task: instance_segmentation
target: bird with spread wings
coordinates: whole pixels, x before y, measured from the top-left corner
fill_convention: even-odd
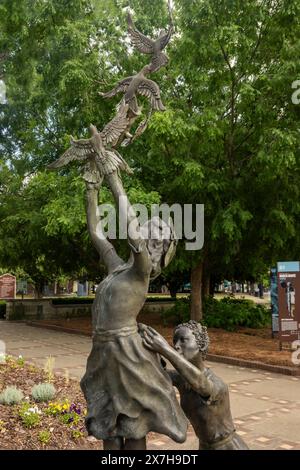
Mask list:
[[[121,92],[124,93],[124,102],[129,105],[129,109],[137,115],[139,111],[136,94],[147,97],[150,101],[151,109],[157,111],[164,111],[165,108],[161,100],[160,91],[159,86],[153,81],[146,78],[146,77],[150,72],[150,66],[146,65],[138,74],[126,78],[118,82],[118,84],[111,91],[104,93],[100,92],[100,95],[105,98],[109,98],[114,96]]]
[[[92,136],[90,139],[75,140],[72,136],[71,141],[71,147],[58,159],[48,166],[49,170],[63,167],[71,162],[76,161],[85,163],[85,179],[90,178],[91,182],[97,177],[96,173],[96,167],[101,177],[110,174],[119,169],[131,174],[134,173],[120,154],[113,148],[119,140],[121,135],[127,132],[128,126],[128,105],[125,104],[120,107],[118,112],[114,118],[107,124],[100,133],[94,125],[89,126]]]
[[[157,39],[154,40],[146,36],[135,28],[135,27],[131,16],[129,12],[127,17],[128,27],[128,32],[130,36],[132,44],[139,52],[152,55],[152,60],[150,66],[150,72],[155,72],[167,64],[169,60],[167,55],[162,52],[169,42],[171,37],[174,30],[173,26],[172,21],[168,31],[162,30],[159,35]]]

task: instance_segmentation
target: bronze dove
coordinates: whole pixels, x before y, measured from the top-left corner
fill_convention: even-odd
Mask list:
[[[133,135],[126,136],[128,137],[122,141],[121,146],[125,147],[132,143],[139,137],[144,133],[147,128],[152,114],[152,110],[151,109],[147,116],[138,126]]]
[[[161,51],[166,47],[170,39],[174,29],[172,23],[167,31],[161,30],[159,35],[157,39],[153,40],[149,38],[137,30],[134,25],[134,24],[131,16],[129,12],[127,17],[128,27],[128,32],[131,38],[131,41],[134,47],[140,52],[146,54],[152,54],[152,60],[150,66],[150,72],[155,72],[168,63],[168,56]]]
[[[161,100],[160,94],[160,90],[157,84],[153,81],[146,78],[146,77],[150,72],[150,66],[146,65],[139,73],[133,76],[128,77],[118,82],[115,88],[110,91],[106,93],[100,93],[104,98],[108,98],[112,97],[121,92],[125,93],[124,97],[125,103],[129,105],[129,109],[135,114],[139,114],[139,110],[137,102],[136,93],[143,96],[147,97],[150,101],[151,106],[153,110],[162,111],[166,110]]]
[[[88,164],[94,160],[101,177],[110,174],[119,169],[123,170],[129,174],[133,173],[129,166],[118,152],[114,149],[108,149],[107,146],[113,146],[118,142],[120,135],[126,132],[128,125],[127,110],[128,112],[128,104],[121,107],[117,114],[104,128],[100,133],[94,125],[89,126],[92,134],[92,138],[77,140],[71,138],[71,146],[59,159],[48,165],[48,169],[55,169],[64,166],[73,161],[84,162]]]

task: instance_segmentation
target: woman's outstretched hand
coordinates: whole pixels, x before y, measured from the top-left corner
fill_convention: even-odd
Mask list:
[[[170,347],[167,341],[155,330],[152,327],[141,324],[139,324],[139,331],[143,341],[143,344],[149,349],[155,352],[162,354],[168,349],[170,348]]]

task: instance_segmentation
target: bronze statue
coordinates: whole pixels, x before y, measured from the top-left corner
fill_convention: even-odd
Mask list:
[[[126,146],[133,143],[134,141],[144,133],[147,128],[152,115],[152,111],[151,108],[146,118],[142,121],[140,123],[136,129],[133,135],[128,136],[127,138],[122,140],[121,146],[125,147]]]
[[[173,32],[173,27],[172,20],[170,26],[167,32],[163,30],[160,32],[159,36],[155,41],[149,38],[137,30],[134,25],[131,15],[128,13],[127,21],[128,23],[128,32],[131,38],[131,41],[133,45],[139,52],[152,55],[152,60],[150,66],[150,71],[154,72],[158,71],[161,67],[166,66],[169,60],[166,54],[161,51],[167,46]]]
[[[132,171],[121,155],[113,147],[128,128],[129,120],[127,116],[128,109],[128,105],[122,105],[117,114],[104,128],[100,133],[94,125],[89,126],[93,137],[89,139],[76,140],[71,137],[71,146],[59,159],[48,165],[48,169],[55,169],[66,165],[72,161],[87,162],[94,161],[98,169],[101,176],[110,174],[119,169],[120,169],[132,175]],[[127,137],[131,137],[130,133],[126,132]],[[107,147],[111,145],[111,150]]]
[[[127,216],[128,225],[131,229],[128,235],[128,243],[131,251],[129,259],[125,261],[118,256],[113,245],[102,236],[101,221],[97,215],[98,193],[101,183],[87,183],[87,213],[88,227],[92,240],[108,270],[108,275],[99,285],[93,305],[93,347],[88,359],[86,372],[81,382],[81,386],[87,402],[86,425],[89,433],[99,439],[104,439],[104,449],[146,449],[146,434],[151,431],[168,435],[177,442],[184,442],[186,436],[187,420],[176,399],[171,379],[161,365],[159,356],[145,347],[138,331],[136,319],[146,299],[150,279],[159,275],[161,268],[169,262],[176,250],[171,227],[165,227],[157,217],[153,219],[144,226],[140,227],[134,211],[129,202],[118,173],[114,172],[106,177],[117,205],[123,196],[119,209]],[[149,227],[161,235],[160,239],[145,238],[143,235]],[[137,236],[131,237],[132,230]]]
[[[151,109],[164,112],[165,108],[161,100],[160,90],[157,84],[153,81],[146,78],[146,76],[152,71],[150,65],[146,65],[138,74],[126,78],[118,82],[114,89],[105,93],[100,92],[100,95],[106,98],[112,97],[121,92],[126,94],[124,96],[125,103],[129,105],[129,109],[136,115],[138,112],[138,107],[136,94],[147,97],[150,101]]]
[[[99,133],[95,126],[91,125],[92,138],[83,140],[71,140],[71,147],[56,161],[50,164],[48,168],[59,168],[74,160],[85,164],[84,179],[86,183],[87,217],[88,228],[92,241],[108,271],[108,275],[98,287],[92,309],[93,331],[93,346],[87,362],[86,372],[81,381],[81,386],[87,402],[86,426],[90,434],[104,441],[104,449],[146,449],[146,434],[152,431],[167,435],[177,442],[185,442],[188,422],[177,401],[171,379],[162,366],[158,355],[144,347],[137,325],[137,317],[146,299],[150,280],[160,274],[161,268],[167,265],[175,253],[176,241],[172,226],[155,217],[141,226],[123,188],[119,170],[132,171],[116,149],[125,139],[130,143],[146,129],[152,110],[164,111],[158,85],[145,77],[153,70],[148,64],[136,75],[121,81],[111,92],[105,93],[103,97],[111,97],[120,92],[126,93],[117,108],[117,115]],[[119,212],[127,220],[128,230],[127,239],[131,255],[127,261],[120,258],[111,242],[105,238],[98,213],[98,195],[104,177],[111,190]],[[146,119],[138,127],[133,137],[129,131],[135,120],[142,113],[136,98],[137,93],[150,99],[151,110]]]
[[[172,27],[153,42],[136,30],[129,15],[129,33],[136,48],[153,56],[151,64],[146,66],[136,75],[121,80],[114,89],[102,96],[111,97],[122,91],[124,96],[117,108],[117,115],[99,133],[95,126],[91,125],[92,138],[82,140],[71,140],[71,147],[48,168],[59,168],[74,160],[85,164],[87,225],[92,241],[108,271],[108,275],[99,285],[92,308],[93,336],[92,350],[88,358],[86,372],[81,381],[81,387],[87,402],[86,426],[90,434],[104,441],[104,450],[146,449],[146,435],[151,431],[167,435],[177,442],[184,442],[189,418],[199,439],[200,449],[242,449],[248,447],[235,432],[230,411],[228,388],[211,370],[205,367],[203,361],[208,345],[208,336],[205,328],[191,321],[176,328],[174,337],[175,351],[153,328],[137,325],[137,317],[146,299],[150,280],[159,275],[162,268],[168,265],[175,253],[176,239],[172,226],[155,217],[141,226],[123,187],[119,170],[132,171],[115,148],[120,145],[130,143],[146,129],[152,110],[162,111],[166,108],[161,101],[159,85],[145,77],[167,63],[167,57],[162,51],[170,39]],[[104,178],[110,188],[122,218],[127,220],[127,238],[130,254],[128,261],[120,258],[111,242],[105,238],[97,209],[99,191]],[[131,126],[141,113],[137,100],[137,93],[150,99],[151,108],[147,118],[139,125],[134,136],[130,132]],[[177,370],[168,372],[162,366],[160,354],[167,358]],[[181,397],[182,409],[176,399],[173,383],[178,389]]]
[[[181,401],[181,406],[190,421],[199,440],[199,449],[212,450],[244,450],[249,448],[235,431],[230,409],[229,394],[228,386],[209,368],[205,367],[203,362],[208,349],[209,339],[206,328],[199,323],[192,320],[176,327],[173,340],[174,348],[169,345],[165,339],[152,328],[140,324],[140,332],[144,343],[149,349],[162,355],[174,366],[175,370],[168,371],[174,385],[179,390]]]

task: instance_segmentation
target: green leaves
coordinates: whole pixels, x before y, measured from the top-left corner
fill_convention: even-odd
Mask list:
[[[135,170],[134,178],[124,178],[132,202],[201,203],[205,203],[205,246],[203,252],[191,255],[179,250],[175,265],[182,270],[201,257],[205,258],[205,270],[218,275],[245,276],[258,274],[279,258],[299,257],[299,180],[299,108],[291,102],[291,83],[300,77],[299,45],[300,7],[298,0],[284,0],[276,2],[253,0],[174,0],[176,32],[166,50],[171,60],[167,67],[151,77],[160,85],[166,112],[153,114],[148,129],[138,141],[121,152]],[[76,170],[68,169],[57,175],[44,172],[45,165],[56,159],[69,146],[69,135],[86,138],[90,122],[100,129],[112,115],[118,99],[103,101],[97,92],[108,90],[120,79],[140,69],[149,58],[130,51],[126,42],[126,8],[130,5],[137,28],[152,36],[169,22],[165,0],[108,0],[104,2],[84,0],[45,0],[30,1],[2,0],[0,7],[0,51],[8,50],[9,56],[4,69],[9,104],[0,106],[0,183],[1,257],[12,265],[28,266],[32,273],[66,271],[81,269],[95,258],[85,229],[84,188]],[[103,193],[103,202],[111,199],[106,189]]]

